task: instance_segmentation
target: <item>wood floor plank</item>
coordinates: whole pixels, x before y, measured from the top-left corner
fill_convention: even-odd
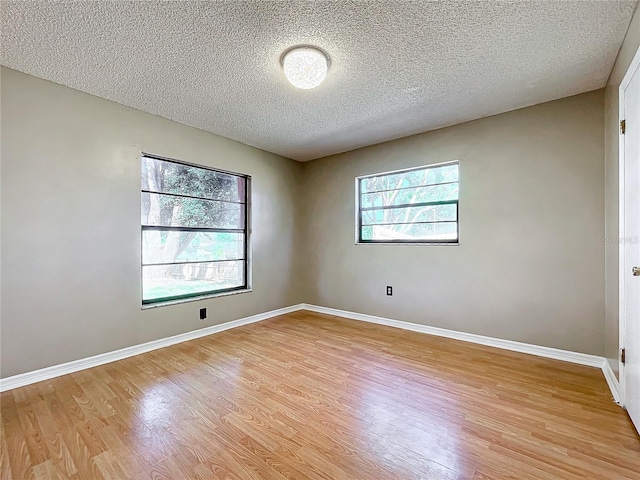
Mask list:
[[[9,459],[7,448],[7,442],[4,430],[4,424],[0,422],[0,479],[7,480],[12,480],[13,476],[10,468]]]
[[[601,370],[523,354],[303,311],[184,343],[0,394],[0,479],[13,480],[60,478],[75,480],[100,479],[349,480],[502,480],[507,479],[640,480],[640,440],[625,412],[613,403]]]

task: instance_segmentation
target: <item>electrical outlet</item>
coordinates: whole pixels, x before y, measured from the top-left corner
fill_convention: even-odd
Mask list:
[[[201,308],[200,311],[200,320],[203,320],[207,318],[207,309],[205,308]]]
[[[388,296],[392,296],[393,294],[393,290],[392,286],[387,286],[386,289],[386,293]]]

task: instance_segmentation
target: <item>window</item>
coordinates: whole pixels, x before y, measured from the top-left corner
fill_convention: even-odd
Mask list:
[[[248,238],[247,233],[249,177],[182,163],[144,154],[141,159],[142,297],[143,305],[248,289],[247,276]]]
[[[357,243],[395,243],[448,244],[457,243],[459,238],[458,211],[459,177],[459,165],[457,161],[442,164],[360,177],[356,178],[357,216]]]

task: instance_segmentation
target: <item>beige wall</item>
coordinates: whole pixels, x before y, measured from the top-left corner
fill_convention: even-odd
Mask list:
[[[617,375],[619,369],[617,360],[619,344],[619,275],[618,271],[619,251],[619,226],[618,209],[619,195],[618,191],[619,183],[618,153],[619,139],[619,113],[618,94],[619,86],[640,44],[640,9],[636,9],[630,25],[607,84],[605,92],[605,184],[606,262],[606,295],[605,350],[605,354]]]
[[[604,353],[603,94],[602,90],[302,164],[5,68],[1,72],[1,169],[1,377],[5,377],[302,302],[356,311],[451,329],[596,354]],[[253,176],[253,292],[147,310],[140,309],[139,152],[145,151]],[[354,178],[360,175],[457,159],[461,160],[461,246],[454,247],[354,245]],[[198,309],[207,306],[210,319],[199,322]],[[384,296],[385,285],[394,285],[394,297]]]
[[[604,94],[601,90],[309,162],[304,165],[305,225],[303,284],[307,286],[306,302],[315,304],[477,334],[600,355],[604,353],[604,220],[603,110]],[[354,182],[355,176],[460,159],[460,246],[416,246],[354,245]],[[394,286],[394,296],[385,296],[385,285]]]
[[[1,169],[2,233],[1,244],[1,377],[5,377],[200,328],[301,302],[292,254],[297,227],[296,213],[301,164],[207,133],[5,68],[1,69]],[[251,175],[253,180],[253,292],[147,310],[140,309],[140,175],[139,156],[142,151]],[[198,319],[198,308],[208,307],[209,319],[203,322]]]

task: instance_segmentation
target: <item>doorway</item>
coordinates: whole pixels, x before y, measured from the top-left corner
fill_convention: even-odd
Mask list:
[[[640,50],[639,48],[619,88],[620,130],[620,142],[619,147],[621,180],[620,185],[620,231],[621,235],[620,262],[620,384],[623,403],[636,428],[640,433]]]

